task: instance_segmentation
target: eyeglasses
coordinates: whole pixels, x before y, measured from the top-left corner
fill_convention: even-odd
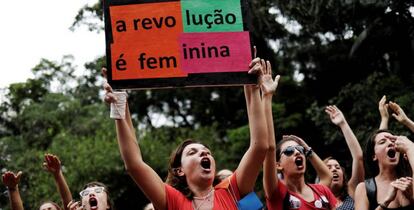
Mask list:
[[[91,188],[83,190],[79,193],[81,197],[87,196],[88,195],[94,191],[96,193],[102,193],[104,191],[104,187],[95,187],[93,188],[91,190]]]
[[[305,150],[303,146],[297,145],[295,146],[289,146],[284,149],[281,153],[282,154],[286,155],[288,157],[294,154],[295,149],[300,152],[300,153],[304,155],[305,154]]]

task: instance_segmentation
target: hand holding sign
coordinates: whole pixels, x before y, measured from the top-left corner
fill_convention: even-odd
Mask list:
[[[245,18],[249,12],[241,0],[228,0],[224,2],[220,0],[164,1],[122,0],[107,0],[105,4],[105,15],[108,73],[108,81],[115,88],[149,88],[187,86],[223,85],[236,84],[248,84],[255,83],[255,78],[244,73],[248,71],[245,65],[246,61],[251,59],[251,53],[249,32],[244,30],[248,27],[247,21],[251,18]]]
[[[106,82],[105,81],[104,86],[105,94],[104,101],[109,104],[110,104],[111,108],[110,114],[110,118],[115,119],[125,119],[125,115],[127,99],[128,94],[126,92],[122,91],[113,91],[112,87]],[[107,76],[107,70],[106,68],[102,68],[102,73],[105,79]]]

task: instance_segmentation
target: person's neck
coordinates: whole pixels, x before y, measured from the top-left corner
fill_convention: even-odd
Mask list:
[[[342,191],[343,189],[341,188],[344,188],[337,185],[333,186],[330,188],[330,189],[337,199],[338,200],[342,201],[340,197],[341,197]]]
[[[299,193],[300,194],[305,189],[306,185],[306,184],[304,180],[304,176],[302,175],[299,175],[295,176],[285,177],[285,182],[288,189],[289,190],[293,192]]]
[[[206,199],[206,198],[211,196],[214,191],[214,187],[213,189],[212,185],[210,189],[203,190],[205,191],[194,192],[194,197],[192,198],[197,199],[203,200]]]
[[[195,197],[204,197],[208,195],[214,189],[212,185],[210,183],[209,185],[205,183],[201,185],[199,184],[193,184],[189,183],[189,187],[190,189],[193,193]]]
[[[380,166],[379,174],[376,176],[378,180],[387,181],[393,181],[397,178],[396,167],[382,166],[382,167]]]

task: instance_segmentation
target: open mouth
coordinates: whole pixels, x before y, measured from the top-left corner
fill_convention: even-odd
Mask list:
[[[203,158],[201,161],[201,167],[204,169],[210,169],[211,165],[210,159],[206,158]]]
[[[339,179],[339,175],[335,173],[334,173],[332,177],[333,179],[333,180],[337,181]]]
[[[92,197],[89,199],[89,204],[91,208],[91,210],[95,210],[98,209],[98,203],[96,198]]]
[[[295,162],[296,166],[300,167],[303,166],[303,158],[301,157],[297,157],[296,159],[295,157]]]
[[[396,153],[395,149],[389,149],[387,153],[387,156],[390,158],[395,158],[396,154]]]

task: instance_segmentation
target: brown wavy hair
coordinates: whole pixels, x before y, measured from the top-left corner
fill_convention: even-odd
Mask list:
[[[340,166],[342,170],[343,178],[342,176],[343,180],[342,187],[340,191],[339,195],[334,195],[337,196],[343,201],[347,196],[348,194],[348,178],[344,167],[342,166]],[[327,164],[329,160],[335,160],[339,163],[340,162],[336,159],[332,157],[328,157],[323,160],[323,161],[326,165]]]
[[[178,175],[178,171],[181,166],[181,160],[183,152],[186,146],[190,145],[191,144],[201,144],[207,147],[208,148],[207,146],[193,139],[188,139],[184,141],[171,153],[169,161],[168,173],[166,183],[170,185],[179,191],[189,199],[192,199],[194,195],[192,191],[189,188],[188,184],[186,180],[186,176],[180,176]]]

